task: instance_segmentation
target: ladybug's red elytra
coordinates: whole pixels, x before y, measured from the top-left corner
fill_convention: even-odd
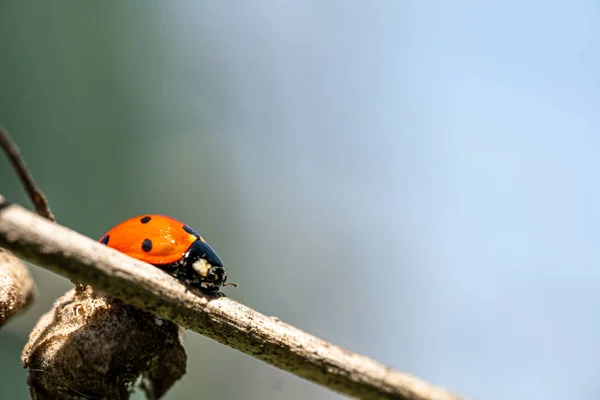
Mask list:
[[[227,277],[223,264],[215,252],[197,232],[186,224],[167,216],[155,214],[145,214],[125,220],[111,229],[101,238],[99,242],[139,260],[152,264],[193,287],[204,289],[211,292],[217,291],[226,281]]]

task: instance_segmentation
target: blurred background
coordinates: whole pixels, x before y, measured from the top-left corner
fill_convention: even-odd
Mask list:
[[[119,221],[143,213],[163,213],[188,222],[208,240],[227,265],[230,280],[241,285],[224,291],[230,297],[330,341],[476,399],[598,399],[600,395],[600,292],[599,287],[600,193],[598,187],[600,136],[600,4],[592,1],[552,2],[392,1],[180,2],[0,2],[0,121],[18,143],[35,178],[48,197],[58,221],[96,239]],[[342,397],[196,334],[187,331],[188,373],[165,397],[169,399],[336,399]],[[35,321],[71,286],[67,280],[32,265],[40,295],[32,309],[0,330],[0,383],[3,399],[29,398],[19,354]],[[6,159],[0,156],[0,192],[10,200],[31,207]]]

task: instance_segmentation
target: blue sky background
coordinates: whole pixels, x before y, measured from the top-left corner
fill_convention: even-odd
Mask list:
[[[12,100],[0,103],[0,118],[15,136],[62,222],[95,238],[121,219],[144,212],[163,212],[191,222],[230,265],[228,275],[242,286],[226,294],[250,306],[355,351],[477,399],[596,399],[600,394],[598,381],[600,322],[599,265],[600,217],[598,181],[600,141],[600,4],[592,1],[553,2],[395,1],[359,2],[187,2],[118,3],[90,8],[71,6],[71,18],[50,7],[42,10],[12,5],[0,20],[0,49],[11,61],[2,81]],[[188,331],[189,374],[166,398],[187,398],[204,381],[211,382],[211,398],[340,398]],[[56,283],[31,313],[0,331],[0,342],[23,344],[33,323],[69,285],[36,268],[34,273]],[[18,186],[3,163],[0,181],[13,198],[22,199]],[[73,179],[85,189],[76,197],[68,190]],[[15,381],[16,393],[26,394],[24,381]]]

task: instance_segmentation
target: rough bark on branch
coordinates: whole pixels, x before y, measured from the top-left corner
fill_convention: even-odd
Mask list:
[[[36,291],[36,286],[27,268],[23,262],[6,250],[0,249],[0,327],[12,317],[18,314],[27,308],[34,298]]]
[[[282,322],[275,318],[266,316],[224,296],[219,297],[191,291],[182,284],[159,269],[111,249],[70,229],[50,222],[17,205],[7,205],[0,196],[0,246],[8,249],[25,259],[63,276],[91,286],[132,305],[206,336],[275,366],[313,382],[353,397],[364,399],[439,400],[458,400],[462,398],[410,375],[392,369],[364,356],[343,349]]]

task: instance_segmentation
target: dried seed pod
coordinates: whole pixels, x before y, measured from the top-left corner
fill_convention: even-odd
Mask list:
[[[12,317],[25,310],[34,299],[36,291],[36,286],[25,264],[16,257],[6,250],[0,248],[0,327]]]
[[[128,399],[138,381],[149,398],[158,399],[185,373],[187,356],[183,347],[183,329],[169,321],[162,320],[150,313],[144,312],[119,300],[94,291],[89,286],[79,291],[71,290],[56,302],[52,310],[41,318],[31,333],[22,355],[23,365],[30,370],[28,382],[32,399],[82,399],[86,398],[109,399]]]

